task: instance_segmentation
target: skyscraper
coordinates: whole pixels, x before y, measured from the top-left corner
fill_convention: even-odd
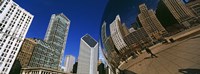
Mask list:
[[[111,39],[112,37],[113,42],[117,49],[121,51],[122,50],[127,47],[127,45],[123,39],[123,35],[124,36],[126,35],[124,34],[123,29],[119,15],[117,15],[115,19],[110,25]]]
[[[11,0],[1,0],[0,3],[0,73],[3,74],[8,74],[15,60],[21,46],[23,41],[24,41],[25,36],[28,30],[33,18],[33,15],[28,12],[22,8],[16,3]]]
[[[64,66],[65,64],[64,68],[65,67],[64,71],[68,73],[72,72],[73,66],[75,62],[75,57],[71,55],[67,55],[65,59]]]
[[[97,70],[98,56],[98,45],[97,41],[90,36],[90,35],[87,34],[85,35],[81,38],[80,45],[80,47],[78,61],[78,67],[77,74],[97,74]]]
[[[44,40],[52,46],[56,48],[55,52],[60,54],[56,54],[60,56],[59,58],[60,62],[59,64],[61,64],[62,60],[61,62],[62,58],[66,44],[68,33],[68,32],[70,25],[70,20],[62,13],[60,14],[54,14],[51,16],[51,20],[50,20],[48,28],[46,32],[45,38]]]
[[[175,18],[179,23],[186,27],[190,26],[189,22],[191,21],[194,16],[195,18],[195,15],[190,11],[192,10],[188,10],[190,9],[186,7],[186,5],[181,1],[183,0],[160,0],[164,2],[164,3]]]
[[[140,11],[140,14],[138,16],[141,23],[143,27],[149,36],[150,37],[154,40],[161,39],[163,35],[165,35],[167,32],[165,29],[158,20],[153,11],[154,10],[148,10],[148,9],[145,4],[141,4],[139,7]]]

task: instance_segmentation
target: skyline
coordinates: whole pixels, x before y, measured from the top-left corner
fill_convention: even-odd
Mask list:
[[[78,2],[79,1],[64,1],[66,0],[55,1],[51,0],[47,2],[45,1],[41,1],[37,0],[33,1],[27,1],[13,0],[17,3],[22,7],[31,13],[35,16],[32,23],[26,36],[26,38],[35,38],[44,39],[45,34],[50,20],[51,15],[54,14],[64,13],[71,21],[70,27],[69,29],[69,33],[68,37],[64,54],[62,61],[63,61],[64,61],[64,57],[67,55],[72,55],[76,57],[76,61],[78,56],[79,50],[79,46],[80,38],[87,33],[94,37],[97,41],[99,38],[99,33],[101,18],[103,14],[104,9],[108,0],[94,1],[91,0]],[[94,27],[89,29],[88,27]],[[84,14],[80,14],[80,12],[82,13]],[[63,66],[63,62],[62,63]]]
[[[166,74],[187,72],[188,73],[200,73],[198,62],[200,62],[198,53],[190,53],[199,48],[197,41],[200,37],[200,0],[189,0],[188,2],[185,0],[125,0],[127,1],[119,0],[108,0],[108,3],[104,2],[96,4],[95,3],[99,1],[67,1],[61,0],[57,1],[53,0],[45,1],[19,1],[19,5],[16,0],[2,0],[0,3],[0,31],[2,32],[0,35],[0,73],[11,74],[46,74],[53,73],[64,74],[68,73],[83,74],[134,74],[146,73],[153,74],[157,73],[159,74],[166,73]],[[105,66],[101,68],[101,64],[105,64]],[[195,69],[194,71],[190,71],[190,69]],[[194,49],[192,51],[187,49]],[[100,9],[97,9],[98,5]],[[187,57],[183,56],[187,55]]]

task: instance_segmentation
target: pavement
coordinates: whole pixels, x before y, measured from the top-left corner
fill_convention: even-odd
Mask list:
[[[183,40],[174,42],[174,43],[160,45],[151,49],[153,53],[154,53],[159,57],[157,58],[151,58],[150,55],[145,52],[137,57],[136,59],[131,59],[126,62],[128,63],[125,63],[121,64],[118,68],[122,70],[129,71],[129,73],[127,74],[200,74],[200,33],[196,35]]]

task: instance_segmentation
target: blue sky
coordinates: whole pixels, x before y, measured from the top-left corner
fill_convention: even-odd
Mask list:
[[[34,18],[28,32],[26,36],[28,38],[37,38],[44,39],[45,34],[49,23],[50,18],[52,14],[64,13],[71,21],[68,37],[65,51],[64,56],[68,55],[72,55],[76,57],[76,59],[77,59],[79,52],[79,48],[80,38],[87,33],[89,34],[97,40],[98,40],[100,32],[99,32],[101,21],[102,16],[104,11],[104,9],[108,1],[109,0],[13,0],[23,8],[29,12],[34,15]]]

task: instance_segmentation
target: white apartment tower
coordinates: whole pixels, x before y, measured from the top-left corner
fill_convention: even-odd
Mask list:
[[[75,62],[75,57],[71,55],[67,55],[65,59],[64,66],[65,64],[65,69],[63,70],[67,73],[68,73],[72,72],[73,66]]]
[[[79,55],[78,59],[78,63],[77,74],[97,74],[97,70],[98,56],[98,45],[97,41],[93,39],[90,35],[87,34],[85,35],[81,38],[80,45]]]
[[[8,74],[11,69],[12,66],[15,60],[21,46],[27,32],[32,21],[33,17],[34,16],[22,8],[17,4],[11,0],[0,0],[0,74]]]

